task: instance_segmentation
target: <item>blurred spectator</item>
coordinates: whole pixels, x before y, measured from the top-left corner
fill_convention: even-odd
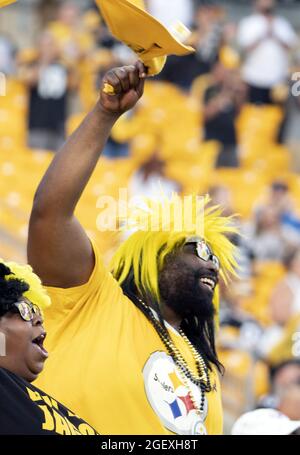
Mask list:
[[[267,199],[255,209],[255,216],[258,217],[269,207],[277,210],[281,225],[287,238],[288,235],[290,243],[299,244],[300,240],[300,220],[296,213],[292,196],[291,196],[288,184],[285,181],[277,180],[272,183],[269,189]]]
[[[49,32],[45,32],[40,38],[37,58],[29,64],[21,65],[20,70],[20,78],[27,84],[29,92],[29,134],[28,143],[30,147],[35,148],[56,151],[63,143],[65,136],[65,123],[67,116],[67,103],[69,90],[75,88],[77,84],[74,70],[68,70],[66,66],[62,64],[60,57],[60,53],[56,42],[53,37]]]
[[[63,58],[71,64],[76,62],[90,50],[93,46],[94,35],[89,28],[93,28],[95,32],[95,24],[90,24],[95,20],[85,16],[81,17],[79,7],[73,2],[70,1],[62,3],[58,10],[57,19],[48,25],[48,30],[55,38],[59,46]]]
[[[280,217],[277,209],[268,205],[251,223],[245,226],[244,239],[245,247],[248,251],[250,257],[259,261],[281,261],[288,245],[288,241],[281,226]]]
[[[158,153],[155,153],[145,161],[135,172],[132,176],[128,184],[129,195],[130,199],[135,199],[135,203],[143,207],[144,203],[144,197],[148,198],[160,199],[163,197],[171,197],[173,192],[180,192],[181,188],[178,182],[168,178],[165,171],[166,165],[165,161],[160,158]],[[127,230],[122,232],[122,237],[125,241],[133,232],[130,227]]]
[[[300,250],[293,249],[285,255],[284,260],[287,272],[285,277],[278,284],[275,288],[270,301],[270,309],[273,322],[281,326],[285,326],[294,315],[300,312]]]
[[[275,10],[276,4],[275,0],[256,0],[255,5],[256,13],[242,20],[239,27],[238,34],[238,42],[244,55],[245,60],[243,68],[243,77],[249,88],[249,102],[257,104],[268,104],[272,103],[272,89],[278,84],[286,82],[289,67],[288,58],[289,51],[297,44],[297,37],[292,27],[286,19],[275,15]]]
[[[120,143],[116,141],[110,136],[106,144],[105,148],[103,152],[103,156],[113,159],[128,157],[129,155],[129,146],[127,142],[125,143]]]
[[[287,323],[285,326],[272,326],[276,328],[279,335],[277,339],[271,348],[267,353],[267,360],[270,365],[275,366],[284,361],[288,360],[292,357],[298,359],[300,358],[300,346],[299,342],[300,328],[300,313],[296,313]],[[266,330],[272,332],[272,327],[271,327]]]
[[[154,154],[144,163],[141,166],[136,172],[129,183],[129,189],[131,197],[136,196],[153,197],[157,197],[161,196],[161,191],[167,197],[171,197],[173,192],[180,192],[181,189],[179,184],[173,180],[169,179],[166,175],[165,171],[166,163],[160,158],[158,154]]]
[[[243,92],[239,88],[239,81],[235,74],[220,63],[216,63],[212,72],[212,83],[206,90],[204,97],[205,106],[204,107],[204,128],[205,132],[204,137],[205,140],[215,140],[219,141],[221,145],[221,149],[217,160],[216,167],[238,167],[239,163],[237,145],[237,137],[235,123],[238,114],[243,103]]]
[[[259,408],[270,408],[279,409],[280,403],[280,398],[287,389],[292,388],[296,386],[300,389],[300,359],[290,359],[283,362],[272,368],[270,372],[270,393],[259,400],[258,405]],[[285,415],[287,415],[290,417],[289,413]]]
[[[268,358],[274,365],[274,360],[281,361],[286,360],[285,351],[288,350],[291,356],[292,335],[290,331],[295,331],[295,324],[297,324],[300,316],[300,250],[291,249],[287,249],[283,259],[287,272],[285,276],[275,287],[271,295],[269,303],[269,311],[271,322],[265,331],[260,341],[260,344],[258,349],[259,353],[263,358]],[[288,338],[288,343],[286,343],[286,338]],[[273,353],[276,348],[277,352]]]
[[[211,199],[210,205],[213,206],[217,205],[221,207],[222,208],[222,212],[224,216],[230,216],[234,214],[234,212],[232,206],[232,201],[230,189],[228,187],[220,185],[216,185],[216,186],[211,187],[208,192],[209,195]]]
[[[292,420],[296,420],[300,422],[300,385],[296,384],[287,388],[283,390],[279,397],[279,401],[278,410],[288,417]]]
[[[219,339],[222,347],[226,347],[226,332],[223,331],[224,327],[233,327],[238,329],[234,342],[231,346],[231,348],[240,349],[255,352],[257,343],[262,333],[262,328],[252,315],[247,312],[243,309],[243,299],[252,292],[248,280],[233,280],[230,287],[228,287],[221,281],[220,285],[221,295],[221,300],[220,321],[221,327]]]
[[[203,73],[197,54],[193,53],[186,56],[181,57],[173,56],[168,57],[166,64],[162,71],[155,79],[171,83],[176,85],[185,91],[189,91],[191,87],[192,83],[195,78]]]
[[[232,435],[237,435],[241,436],[250,435],[300,435],[300,421],[291,419],[283,413],[273,409],[257,409],[257,410],[243,414],[235,423],[232,430]]]
[[[161,22],[167,27],[172,26],[175,22],[179,21],[187,26],[191,26],[193,19],[193,0],[146,0],[146,6],[148,11]]]
[[[15,51],[14,47],[12,43],[8,37],[1,35],[0,36],[0,72],[9,75],[15,72],[15,68],[14,55]]]
[[[271,185],[269,189],[267,197],[264,203],[261,204],[256,207],[255,212],[256,216],[258,216],[264,211],[266,207],[276,207],[276,208],[281,216],[287,213],[292,213],[294,209],[293,205],[293,201],[290,194],[288,185],[286,182],[279,180],[275,180]]]
[[[227,302],[229,307],[233,305],[234,307],[233,313],[239,307],[236,303],[242,299],[240,293],[246,292],[249,287],[248,281],[252,273],[252,263],[251,258],[249,258],[248,252],[245,248],[240,235],[232,235],[231,233],[230,237],[234,244],[238,246],[239,253],[237,259],[239,271],[239,278],[238,283],[236,280],[232,280],[230,290],[221,281],[220,286],[222,297]],[[232,194],[230,188],[222,185],[218,185],[211,187],[208,191],[208,193],[211,198],[210,206],[220,206],[225,217],[235,215],[234,209],[233,210]],[[233,220],[232,221],[240,232],[241,227],[241,221],[236,215]]]
[[[101,39],[102,31],[104,26],[101,22],[101,18],[99,13],[92,9],[85,11],[82,17],[82,26],[83,34],[86,38],[86,43],[90,50],[97,49],[97,42]]]
[[[300,388],[300,359],[290,359],[276,366],[271,373],[272,389],[275,394],[277,394],[289,387],[297,384]]]
[[[299,129],[300,121],[300,94],[297,96],[295,96],[291,93],[288,100],[287,107],[287,114],[285,123],[283,129],[283,135],[282,139],[283,143],[287,145],[291,153],[292,157],[292,167],[295,172],[300,172],[300,127]]]
[[[197,9],[194,21],[194,31],[189,40],[189,44],[195,48],[196,52],[183,57],[171,56],[169,57],[165,67],[162,72],[158,77],[158,79],[173,83],[185,90],[190,90],[192,83],[195,78],[204,74],[208,74],[219,58],[219,53],[223,40],[223,10],[210,2],[205,2]]]
[[[210,2],[204,4],[197,9],[195,20],[196,29],[192,38],[192,45],[195,46],[199,63],[202,67],[202,73],[209,72],[212,68],[219,58],[219,52],[224,40],[225,26],[224,20],[225,14],[224,10],[219,6],[217,6]]]

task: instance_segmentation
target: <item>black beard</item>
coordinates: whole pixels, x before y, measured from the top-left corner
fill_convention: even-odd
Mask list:
[[[177,315],[183,319],[189,319],[192,317],[196,317],[199,323],[203,323],[211,321],[216,313],[213,304],[213,292],[201,286],[199,280],[201,276],[201,272],[196,272],[186,267],[187,266],[171,260],[168,263],[167,268],[160,273],[159,284],[160,294],[164,304],[173,310]]]

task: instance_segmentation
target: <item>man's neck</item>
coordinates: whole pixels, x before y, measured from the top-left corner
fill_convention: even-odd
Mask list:
[[[170,307],[163,303],[160,305],[161,311],[161,313],[164,320],[175,329],[178,331],[180,330],[180,326],[182,321],[182,318],[177,315]],[[148,301],[148,305],[156,312],[156,309]]]
[[[174,311],[167,306],[163,304],[162,309],[162,313],[163,317],[168,323],[169,324],[178,331],[180,330],[180,327],[182,320]]]

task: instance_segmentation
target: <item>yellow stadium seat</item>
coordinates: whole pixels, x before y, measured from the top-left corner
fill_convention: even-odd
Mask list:
[[[225,368],[225,374],[222,380],[222,389],[224,410],[230,414],[238,416],[245,412],[248,409],[254,406],[257,399],[269,391],[269,380],[267,367],[263,362],[257,361],[248,353],[235,348],[234,350],[219,350],[219,357]]]
[[[220,168],[215,170],[212,177],[211,185],[220,185],[228,187],[231,191],[233,206],[233,210],[243,218],[249,218],[251,214],[256,201],[263,191],[266,185],[266,180],[264,174],[260,172],[248,171],[241,169]]]

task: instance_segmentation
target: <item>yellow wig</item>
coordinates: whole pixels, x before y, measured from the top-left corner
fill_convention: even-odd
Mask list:
[[[28,291],[24,292],[23,296],[27,298],[34,304],[43,309],[47,308],[51,303],[50,297],[49,297],[38,276],[34,273],[29,265],[20,265],[14,262],[4,262],[0,257],[0,263],[2,263],[9,268],[12,273],[9,275],[5,276],[5,280],[10,281],[8,280],[18,279],[26,283],[29,287]]]
[[[235,254],[236,248],[229,239],[227,235],[237,233],[232,217],[223,217],[221,208],[209,206],[210,200],[208,196],[200,198],[194,194],[189,197],[189,213],[193,215],[193,222],[191,226],[184,225],[181,230],[178,221],[178,211],[182,211],[181,198],[175,192],[170,200],[164,197],[158,200],[145,199],[145,208],[135,209],[131,215],[132,219],[128,226],[135,228],[135,232],[119,247],[111,262],[111,268],[113,275],[121,286],[125,281],[132,270],[135,284],[141,295],[150,295],[160,304],[160,297],[158,281],[159,274],[163,267],[166,257],[171,253],[182,247],[187,239],[193,235],[204,239],[210,247],[215,255],[219,258],[221,266],[221,276],[226,281],[230,275],[234,274],[237,266]],[[215,308],[218,312],[218,289],[216,289],[214,299]]]

